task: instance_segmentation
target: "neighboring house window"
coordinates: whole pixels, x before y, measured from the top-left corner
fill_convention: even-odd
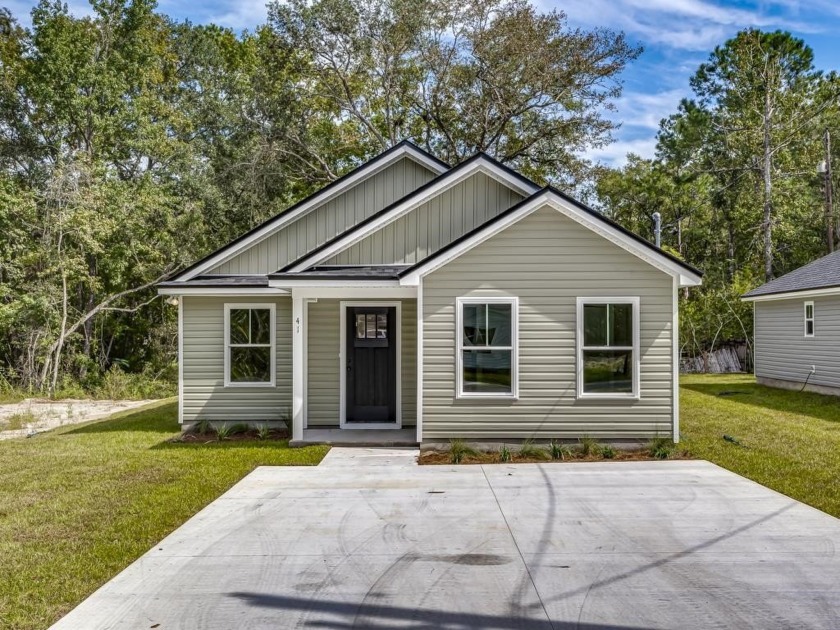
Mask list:
[[[639,297],[623,298],[578,298],[577,305],[577,392],[579,397],[639,398]]]
[[[275,382],[275,304],[225,304],[225,386],[273,386]]]
[[[813,337],[815,332],[814,303],[813,301],[806,301],[804,304],[804,337]]]
[[[517,393],[517,322],[518,302],[516,298],[457,298],[457,389],[459,397],[515,397]]]

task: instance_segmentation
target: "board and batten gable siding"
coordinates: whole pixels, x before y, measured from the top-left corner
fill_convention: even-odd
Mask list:
[[[755,374],[757,378],[803,383],[814,365],[816,371],[808,381],[809,386],[840,388],[840,296],[796,298],[754,302],[754,332]],[[812,301],[814,305],[814,337],[804,337],[804,301]]]
[[[423,278],[423,440],[446,439],[577,438],[586,435],[598,438],[645,438],[672,435],[672,407],[674,394],[672,341],[674,285],[673,278],[549,207],[541,208]],[[576,298],[586,297],[640,297],[640,400],[576,400]],[[516,296],[519,300],[519,399],[456,399],[456,298],[465,296]]]
[[[340,301],[366,301],[361,297],[357,300],[323,299],[308,304],[307,323],[308,330],[307,353],[308,372],[307,381],[307,427],[339,427],[341,398],[340,393],[340,367],[339,363],[340,341]],[[398,300],[372,299],[368,301],[401,301],[401,402],[402,426],[412,426],[416,425],[417,377],[417,332],[416,300],[410,299]]]
[[[327,260],[323,265],[402,264],[414,264],[522,200],[522,196],[502,183],[484,173],[479,172],[448,189]]]
[[[210,275],[264,274],[276,272],[281,268],[430,181],[437,175],[411,158],[405,157],[302,216],[269,237],[255,244],[239,254],[208,271]]]
[[[182,296],[183,320],[183,423],[188,424],[204,419],[229,422],[276,420],[288,420],[291,411],[292,369],[291,297],[270,298],[202,297]],[[224,387],[224,304],[246,303],[274,303],[276,310],[276,378],[274,387]]]

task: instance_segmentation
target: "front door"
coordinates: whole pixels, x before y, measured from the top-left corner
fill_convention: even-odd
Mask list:
[[[396,354],[396,308],[384,306],[347,306],[346,355],[345,367],[346,373],[346,422],[355,424],[374,423],[396,423],[396,381],[397,377]]]

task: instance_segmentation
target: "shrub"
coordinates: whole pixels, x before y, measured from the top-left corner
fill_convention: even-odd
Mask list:
[[[199,420],[193,427],[192,430],[195,434],[206,435],[214,431],[214,429],[210,421],[207,418]]]
[[[605,459],[614,459],[616,453],[614,448],[610,444],[600,445],[600,450],[601,456]]]
[[[246,423],[237,423],[230,426],[228,430],[228,436],[246,433],[250,430],[250,426]]]
[[[257,437],[261,440],[267,440],[270,436],[270,429],[268,424],[263,424],[258,427],[257,433]]]
[[[549,446],[549,452],[552,459],[557,460],[565,460],[571,458],[572,454],[570,447],[568,445],[552,440]]]
[[[131,373],[123,371],[119,365],[113,365],[105,374],[101,380],[91,388],[91,394],[96,398],[118,400],[136,400],[162,398],[171,396],[176,393],[176,385],[168,380],[163,380],[160,376],[147,371],[139,373]]]
[[[221,441],[230,437],[231,433],[231,427],[226,423],[224,423],[216,429],[217,440]]]
[[[477,454],[475,450],[462,440],[458,439],[454,439],[450,441],[450,459],[453,464],[459,464],[465,456],[473,456]]]
[[[547,459],[548,457],[546,450],[534,444],[532,440],[529,439],[524,441],[519,450],[520,457],[534,459]]]
[[[579,441],[581,454],[585,457],[593,454],[596,450],[598,446],[597,441],[593,438],[589,436],[583,436]]]
[[[652,439],[651,440],[648,445],[649,454],[656,459],[665,459],[669,458],[674,449],[674,443],[670,438],[657,436]]]
[[[511,453],[509,448],[503,443],[499,451],[499,462],[509,462],[511,459]]]

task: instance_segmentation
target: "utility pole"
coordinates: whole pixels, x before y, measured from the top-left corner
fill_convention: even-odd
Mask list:
[[[838,217],[836,223],[833,211],[832,189],[830,132],[826,128],[824,136],[825,160],[820,163],[818,167],[818,172],[823,174],[824,180],[825,212],[827,231],[827,241],[829,254],[834,251],[835,238],[840,242],[840,217]]]

